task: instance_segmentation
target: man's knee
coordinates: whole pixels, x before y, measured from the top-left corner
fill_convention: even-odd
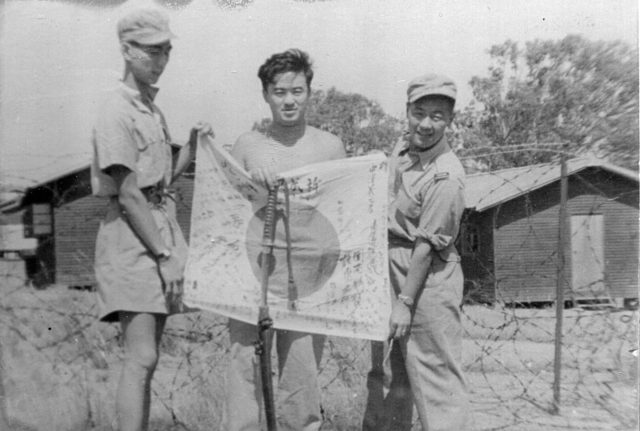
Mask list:
[[[125,361],[130,365],[141,368],[148,371],[153,371],[157,365],[158,359],[158,351],[152,346],[137,346],[126,352]]]

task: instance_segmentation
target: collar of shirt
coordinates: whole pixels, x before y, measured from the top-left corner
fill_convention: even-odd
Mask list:
[[[141,111],[146,112],[153,113],[154,109],[145,104],[144,99],[148,100],[152,106],[154,105],[153,100],[154,102],[155,97],[159,90],[159,87],[149,86],[143,96],[143,93],[137,89],[132,88],[121,82],[121,91],[125,97]]]
[[[408,142],[405,146],[399,153],[400,156],[404,156],[410,160],[409,165],[405,167],[407,169],[412,166],[417,162],[420,161],[421,167],[425,168],[437,158],[441,155],[451,151],[447,138],[444,135],[437,144],[425,151],[415,151],[410,148]]]

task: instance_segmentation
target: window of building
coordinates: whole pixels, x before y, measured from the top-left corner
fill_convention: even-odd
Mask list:
[[[28,209],[25,215],[25,237],[35,237],[43,235],[49,235],[53,233],[52,212],[51,205],[47,203],[38,203],[32,205]]]

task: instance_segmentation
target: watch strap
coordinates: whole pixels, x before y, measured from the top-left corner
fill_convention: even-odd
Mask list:
[[[411,308],[414,304],[414,299],[406,295],[401,294],[397,294],[397,299],[405,305]]]
[[[171,256],[171,253],[169,249],[163,249],[163,250],[159,252],[156,256],[156,259],[161,262],[164,261],[168,260]]]

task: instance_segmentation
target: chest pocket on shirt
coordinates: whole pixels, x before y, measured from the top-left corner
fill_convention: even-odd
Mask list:
[[[163,134],[162,129],[158,123],[150,116],[146,118],[133,118],[133,125],[134,137],[137,147],[140,152],[144,152],[150,148],[156,148],[163,143]]]
[[[163,129],[152,116],[135,117],[133,123],[133,133],[138,152],[137,161],[137,169],[139,178],[139,184],[147,185],[157,182],[162,178],[165,167],[165,152],[166,148]]]
[[[408,218],[414,219],[419,217],[421,212],[422,204],[421,196],[412,189],[412,187],[407,185],[403,179],[396,198],[397,205],[397,209]]]

